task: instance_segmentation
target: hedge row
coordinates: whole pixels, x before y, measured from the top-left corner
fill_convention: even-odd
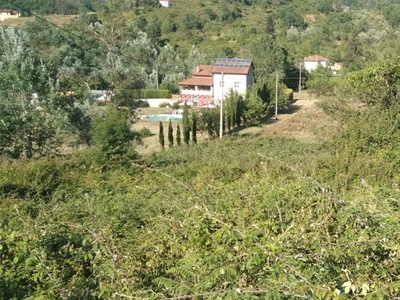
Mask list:
[[[171,96],[171,92],[168,90],[163,90],[145,89],[141,89],[143,90],[138,90],[134,91],[134,97],[138,99],[143,99],[162,98],[170,98]]]

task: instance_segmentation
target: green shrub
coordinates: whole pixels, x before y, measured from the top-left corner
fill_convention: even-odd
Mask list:
[[[153,135],[150,129],[146,127],[143,127],[139,132],[139,136],[143,138],[152,136]]]
[[[136,107],[139,108],[146,108],[151,106],[149,104],[148,101],[140,99],[139,99],[134,103],[136,103]]]
[[[126,113],[118,110],[114,108],[110,108],[104,115],[97,116],[93,121],[93,127],[91,132],[94,143],[97,147],[102,158],[108,159],[117,159],[122,155],[127,154],[129,143],[132,137],[128,123],[128,119]]]
[[[177,100],[179,101],[177,101],[172,104],[172,108],[175,109],[179,109],[180,107],[179,103],[180,104],[183,102],[181,101]]]
[[[159,107],[163,108],[170,107],[171,107],[170,103],[166,102],[161,102],[159,105]]]
[[[168,83],[165,82],[160,84],[160,90],[168,90],[173,94],[179,94],[179,86],[177,84],[169,83]]]
[[[317,168],[319,176],[323,177],[325,181],[329,181],[331,185],[339,189],[349,190],[363,182],[367,182],[368,185],[382,187],[397,184],[399,176],[400,166],[400,106],[396,105],[389,108],[382,109],[378,107],[366,108],[362,110],[353,110],[348,108],[341,113],[341,122],[345,125],[345,129],[340,132],[334,139],[333,143],[329,143],[327,146],[332,153],[332,155],[319,159]],[[325,107],[338,117],[336,112],[344,109],[339,107],[335,110],[329,107]]]
[[[287,98],[290,102],[293,102],[293,90],[291,89],[286,89],[285,94]]]

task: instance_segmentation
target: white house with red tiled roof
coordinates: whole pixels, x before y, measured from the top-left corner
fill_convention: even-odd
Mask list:
[[[170,7],[171,5],[171,0],[159,0],[159,3],[164,7]]]
[[[254,83],[254,67],[251,60],[247,59],[233,58],[234,59],[222,58],[218,58],[212,69],[213,78],[214,96],[214,100],[217,104],[228,95],[230,90],[237,91],[240,95],[245,95],[247,89],[251,88]]]
[[[214,65],[199,65],[193,73],[191,78],[184,80],[179,83],[180,87],[180,96],[181,100],[189,103],[196,107],[201,107],[212,104],[219,104],[223,96],[224,99],[231,89],[243,95],[245,94],[246,90],[254,84],[254,68],[251,60],[234,58],[230,59],[226,58],[219,58]],[[223,85],[222,82],[222,76],[223,78]]]
[[[16,11],[15,11],[8,9],[0,9],[0,22],[4,21],[5,19],[12,18],[19,18],[20,16],[20,14]]]
[[[328,67],[329,65],[329,60],[326,58],[320,55],[311,55],[313,56],[306,57],[304,60],[304,67],[307,71],[311,72],[311,71],[316,69],[319,65],[322,65],[324,67]]]

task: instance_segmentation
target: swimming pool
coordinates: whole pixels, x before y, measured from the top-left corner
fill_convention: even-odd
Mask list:
[[[153,115],[149,116],[146,118],[147,120],[156,121],[170,121],[168,120],[175,121],[182,121],[182,116],[180,115],[165,114],[161,114],[159,115]]]

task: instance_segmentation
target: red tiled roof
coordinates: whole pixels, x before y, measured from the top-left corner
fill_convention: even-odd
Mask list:
[[[320,55],[315,55],[307,57],[303,60],[306,62],[315,62],[328,61],[328,59]]]
[[[213,84],[213,78],[211,77],[194,77],[187,79],[180,82],[179,81],[179,85],[189,85],[194,86],[192,85],[203,86],[212,86]]]
[[[212,71],[213,65],[198,65],[197,67],[192,73],[193,76],[212,76],[211,69]]]
[[[7,13],[14,14],[18,14],[18,12],[16,11],[14,11],[10,9],[0,9],[0,13]]]
[[[193,77],[179,82],[179,85],[192,85],[213,86],[213,79],[212,77],[214,73],[219,73],[234,74],[247,75],[252,67],[254,68],[251,60],[233,59],[218,59],[214,65],[198,65],[192,73]]]

